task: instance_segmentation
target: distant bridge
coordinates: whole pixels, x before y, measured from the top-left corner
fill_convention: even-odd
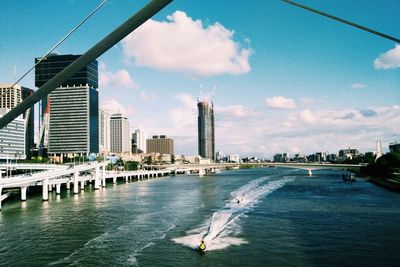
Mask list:
[[[341,170],[345,171],[358,172],[361,166],[353,164],[340,164],[302,163],[282,163],[267,162],[263,163],[221,163],[199,164],[187,164],[165,165],[145,165],[146,168],[157,169],[167,169],[174,170],[178,172],[185,172],[198,171],[199,175],[203,175],[208,172],[212,172],[218,170],[229,168],[240,168],[240,166],[253,166],[276,167],[291,168],[307,170],[309,176],[312,176],[312,171],[325,169],[332,170]]]

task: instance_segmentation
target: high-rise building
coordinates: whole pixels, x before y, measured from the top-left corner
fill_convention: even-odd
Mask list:
[[[198,151],[200,156],[204,158],[209,158],[215,161],[215,135],[214,118],[214,114],[213,101],[210,105],[206,99],[202,101],[198,101],[197,105],[198,107]]]
[[[355,157],[360,155],[359,150],[357,149],[347,148],[349,149],[343,149],[339,150],[338,156],[342,159],[346,158],[350,158],[351,159]]]
[[[0,129],[0,160],[11,160],[26,159],[25,146],[25,121],[21,115],[15,119],[8,124],[4,127]],[[0,117],[4,116],[10,109],[0,108]]]
[[[9,110],[13,108],[19,104],[23,100],[33,93],[33,90],[22,86],[18,84],[14,85],[12,89],[11,87],[14,84],[0,84],[0,95],[2,96],[0,99],[0,108]],[[31,151],[34,145],[34,106],[25,112],[22,117],[24,121],[24,129],[25,139],[24,137],[25,154],[27,158],[31,158]]]
[[[66,156],[85,155],[99,152],[99,119],[98,114],[99,110],[98,103],[98,62],[95,60],[58,87],[44,99],[42,101],[41,118],[44,122],[45,111],[49,109],[48,132],[48,154],[64,157]],[[79,57],[81,55],[63,55],[51,54],[35,67],[35,85],[39,88]],[[35,63],[41,59],[36,57]]]
[[[110,116],[110,152],[115,153],[127,153],[131,151],[131,143],[129,127],[129,122],[127,118],[122,116],[123,115],[119,113],[117,113]]]
[[[147,153],[153,153],[168,154],[173,155],[174,153],[174,144],[173,139],[169,138],[168,138],[164,135],[155,135],[151,138],[153,139],[148,139],[146,140],[147,148]]]
[[[136,129],[134,133],[132,133],[132,144],[133,148],[132,152],[139,153],[146,153],[146,148],[145,133],[140,129]]]
[[[110,150],[110,114],[107,110],[101,109],[99,109],[99,149],[101,154],[107,154]]]

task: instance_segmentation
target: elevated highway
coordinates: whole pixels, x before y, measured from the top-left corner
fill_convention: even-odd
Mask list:
[[[55,187],[56,194],[61,194],[61,186],[64,184],[67,190],[71,190],[71,183],[73,186],[73,192],[76,194],[83,190],[88,182],[93,182],[95,191],[101,187],[105,187],[107,179],[111,179],[115,184],[118,178],[123,179],[127,182],[134,179],[139,180],[148,179],[168,175],[172,172],[169,170],[158,170],[118,171],[106,171],[105,169],[109,162],[94,162],[78,165],[69,165],[23,164],[13,164],[12,167],[17,170],[34,169],[43,171],[26,174],[0,178],[0,211],[1,209],[1,202],[7,198],[8,194],[2,195],[2,189],[14,189],[19,188],[21,193],[21,200],[26,202],[27,190],[30,186],[42,186],[42,197],[43,201],[48,201],[48,192],[52,192]]]

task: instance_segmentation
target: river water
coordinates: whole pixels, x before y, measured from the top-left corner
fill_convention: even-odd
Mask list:
[[[307,177],[304,170],[276,168],[259,168],[257,169],[234,170],[203,177],[184,175],[128,183],[108,184],[106,188],[95,191],[89,187],[78,196],[64,190],[60,197],[52,193],[48,202],[42,202],[40,195],[28,196],[28,202],[8,201],[0,214],[0,266],[361,266],[398,266],[400,258],[400,195],[376,186],[360,178],[352,184],[342,182],[340,173],[335,171],[316,171],[314,177]],[[202,238],[207,246],[206,253],[201,254],[195,250]]]

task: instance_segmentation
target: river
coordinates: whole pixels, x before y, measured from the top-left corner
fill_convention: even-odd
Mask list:
[[[83,193],[77,195],[65,190],[60,196],[50,193],[48,202],[42,202],[40,195],[28,196],[27,202],[9,201],[3,205],[0,215],[0,266],[362,266],[398,266],[400,239],[400,195],[376,186],[361,178],[352,184],[342,182],[340,171],[314,171],[314,177],[306,177],[307,171],[281,168],[259,168],[227,171],[208,176],[182,175],[128,183],[108,184],[106,188],[95,190],[88,186]],[[203,238],[207,247],[205,254],[201,254],[195,250]]]

